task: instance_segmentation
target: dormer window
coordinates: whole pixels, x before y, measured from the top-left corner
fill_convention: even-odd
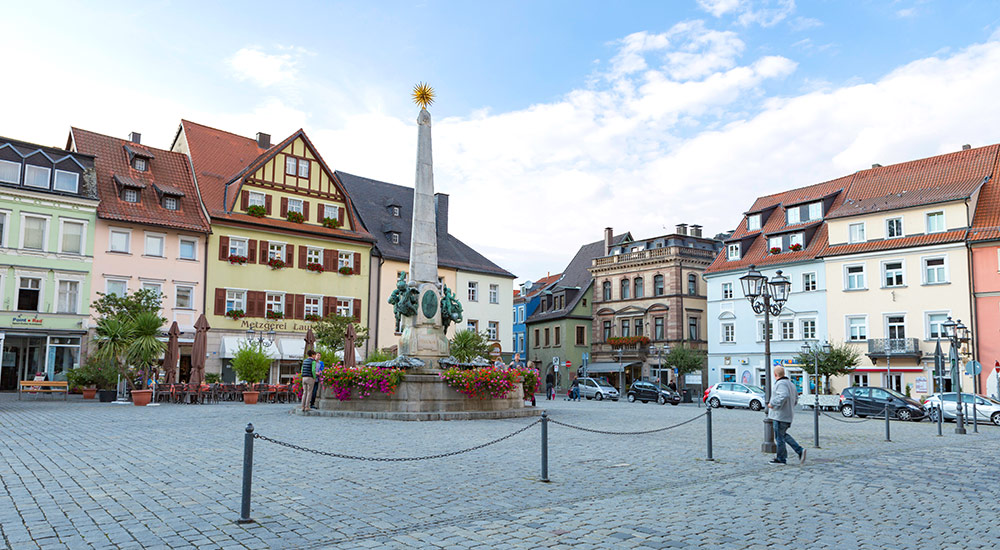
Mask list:
[[[399,233],[393,232],[391,233],[390,234],[390,239],[393,244],[398,244],[399,242]]]
[[[179,207],[177,197],[165,196],[163,198],[163,207],[168,210],[178,210]]]
[[[394,206],[390,209],[392,210],[392,214],[395,218],[400,216],[400,209],[398,206]]]
[[[787,210],[787,225],[794,225],[800,223],[800,208],[797,206],[791,208]]]
[[[795,233],[791,234],[789,240],[789,244],[790,248],[794,250],[796,246],[801,247],[804,245],[804,234],[800,232],[801,233]]]
[[[774,249],[782,249],[782,239],[779,235],[778,237],[773,237],[769,238],[769,248],[773,250]]]
[[[266,207],[266,197],[264,193],[252,191],[249,191],[248,196],[248,202],[247,200],[248,207],[253,206]]]
[[[131,188],[125,188],[122,192],[122,198],[125,202],[134,203],[139,203],[139,194],[137,189]]]
[[[822,218],[822,202],[816,202],[808,204],[808,220],[813,221],[818,220]]]
[[[134,169],[138,171],[146,171],[148,166],[147,159],[138,156],[133,159],[132,165]]]
[[[760,230],[761,226],[761,218],[760,214],[755,214],[748,216],[748,231],[755,231]]]
[[[731,261],[735,261],[741,259],[741,247],[740,243],[732,243],[727,246],[727,259]]]

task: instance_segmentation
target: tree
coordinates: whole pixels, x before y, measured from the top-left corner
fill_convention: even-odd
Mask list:
[[[129,295],[101,294],[101,298],[93,303],[93,308],[101,314],[97,321],[94,355],[99,359],[115,365],[119,373],[126,381],[131,390],[137,389],[129,366],[138,366],[141,370],[140,389],[146,389],[146,369],[156,362],[165,349],[166,344],[158,338],[165,319],[159,316],[161,293],[144,289]]]
[[[688,373],[699,371],[704,368],[706,361],[706,352],[688,347],[683,343],[671,348],[669,352],[663,356],[662,360],[663,364],[671,366],[678,370],[678,378]]]
[[[143,311],[131,318],[132,330],[132,338],[128,350],[128,357],[131,364],[139,369],[143,389],[148,379],[147,370],[151,370],[158,361],[166,348],[166,343],[160,339],[161,328],[165,320],[156,313],[148,311]]]
[[[164,295],[157,291],[149,289],[140,289],[133,293],[124,295],[97,293],[101,297],[92,303],[92,309],[104,317],[109,317],[122,315],[127,318],[134,317],[144,312],[159,313]]]
[[[356,335],[355,346],[359,346],[369,338],[368,328],[360,324],[355,322],[353,317],[331,314],[313,324],[313,330],[318,343],[334,351],[342,351],[344,348],[347,329],[349,324],[354,324]]]
[[[264,350],[262,343],[254,341],[244,341],[240,345],[235,353],[231,362],[232,369],[240,380],[256,384],[261,382],[269,375],[272,360]]]
[[[818,372],[825,380],[824,387],[829,393],[829,377],[851,374],[857,366],[860,360],[860,353],[856,348],[842,342],[831,346],[830,352],[824,352],[819,344],[812,345],[808,353],[801,353],[795,358],[795,362],[802,366],[803,370],[809,373],[815,372],[815,359],[814,354],[818,356]]]
[[[467,363],[478,357],[485,357],[489,355],[490,349],[490,345],[486,334],[467,329],[468,330],[457,331],[450,342],[450,354],[462,363]]]

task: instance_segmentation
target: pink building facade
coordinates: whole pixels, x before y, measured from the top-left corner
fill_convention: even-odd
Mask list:
[[[998,373],[994,366],[1000,361],[1000,241],[983,243],[974,243],[971,250],[972,258],[975,310],[976,333],[977,337],[976,346],[977,358],[983,366],[983,371],[980,375],[979,383],[980,393],[992,396],[998,395]]]

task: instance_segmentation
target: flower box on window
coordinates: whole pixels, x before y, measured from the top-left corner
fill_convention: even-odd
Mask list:
[[[240,309],[235,309],[226,312],[225,316],[234,320],[238,320],[246,316],[244,310]]]
[[[341,266],[338,271],[342,274],[345,275],[349,275],[353,274],[353,270],[351,267],[347,266]]]
[[[307,321],[315,322],[320,320],[322,318],[317,314],[308,314],[304,316],[304,320]]]
[[[797,243],[793,244],[789,247],[791,251],[798,251],[802,250],[802,245]]]
[[[282,312],[270,310],[266,312],[266,318],[273,320],[279,320],[285,318]]]
[[[335,229],[340,227],[340,223],[337,219],[328,217],[324,217],[321,221],[321,223],[324,227],[331,228]]]
[[[255,205],[251,205],[246,209],[246,213],[251,216],[261,218],[265,217],[267,213],[265,206]]]
[[[286,216],[287,221],[298,223],[304,223],[304,215],[301,213],[293,211],[289,211]]]
[[[286,265],[284,261],[276,258],[270,258],[267,263],[268,266],[275,270],[284,268]]]
[[[325,270],[321,263],[314,262],[310,262],[306,264],[306,270],[318,273],[323,273]]]
[[[781,248],[779,247],[771,247],[768,251],[772,254],[778,254],[781,252]]]
[[[640,345],[648,345],[650,341],[649,337],[641,336],[632,336],[628,337],[612,337],[607,339],[607,343],[613,346],[622,346],[639,344]]]
[[[247,256],[234,255],[230,255],[228,258],[229,263],[234,265],[238,264],[240,265],[245,264],[249,261]]]

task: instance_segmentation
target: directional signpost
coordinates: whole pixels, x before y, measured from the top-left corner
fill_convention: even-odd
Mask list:
[[[973,377],[974,396],[972,400],[972,412],[974,429],[974,433],[978,433],[977,403],[978,387],[979,374],[982,372],[982,367],[981,363],[975,360],[973,360],[966,363],[965,369],[966,374]]]

